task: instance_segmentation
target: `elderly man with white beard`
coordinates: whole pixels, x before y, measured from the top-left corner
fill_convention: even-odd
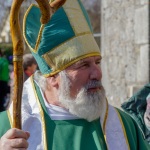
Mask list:
[[[23,33],[25,40],[30,48],[32,53],[38,64],[39,70],[24,83],[22,99],[22,130],[12,128],[12,115],[13,105],[6,111],[0,114],[0,150],[84,150],[131,150],[146,150],[150,148],[146,140],[145,141],[141,132],[137,125],[132,118],[120,110],[108,104],[101,81],[102,77],[101,65],[101,56],[99,48],[96,43],[93,36],[89,19],[85,10],[80,0],[67,0],[65,4],[54,13],[49,22],[45,26],[41,25],[40,20],[41,13],[38,7],[34,5],[30,6],[25,16]]]

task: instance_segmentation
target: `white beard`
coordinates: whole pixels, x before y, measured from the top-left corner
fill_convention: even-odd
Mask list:
[[[102,88],[101,82],[98,81],[92,81],[86,86],[92,86],[92,87],[96,86],[98,83],[101,88],[101,90],[97,92],[92,93],[88,93],[87,90],[88,87],[83,87],[79,92],[76,97],[77,98],[70,98],[70,80],[67,75],[65,71],[62,71],[61,73],[60,71],[61,83],[59,91],[59,102],[71,113],[79,117],[87,120],[90,122],[100,117],[100,115],[106,102],[105,92],[103,86]],[[94,86],[93,83],[95,84],[95,82],[97,83]]]

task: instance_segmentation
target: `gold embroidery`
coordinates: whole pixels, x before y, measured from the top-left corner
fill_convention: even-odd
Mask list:
[[[103,129],[105,137],[106,137],[106,123],[108,115],[108,100],[106,100],[106,111],[103,125]]]
[[[37,51],[38,47],[40,43],[41,38],[44,27],[44,23],[43,25],[42,23],[39,31],[38,36],[35,47],[34,48],[32,47],[31,46],[28,41],[25,34],[25,30],[26,20],[28,14],[32,7],[34,6],[38,8],[39,8],[37,5],[33,4],[31,4],[29,8],[27,10],[24,17],[23,24],[23,34],[25,41],[32,52],[33,51],[35,54]]]
[[[106,98],[106,111],[103,125],[104,137],[106,144],[107,149],[108,149],[107,144],[106,130],[106,123],[108,116],[108,100]]]
[[[37,52],[38,46],[39,46],[42,35],[43,30],[45,25],[43,23],[40,28],[38,36],[34,50],[34,52]]]
[[[75,34],[78,35],[81,33],[87,32],[91,32],[89,27],[87,21],[86,21],[80,6],[78,1],[74,0],[68,0],[63,6],[64,10],[67,15],[68,18],[73,29]]]
[[[35,51],[34,50],[29,43],[26,37],[25,32],[26,19],[29,12],[33,6],[40,8],[36,5],[35,4],[31,4],[29,8],[27,10],[24,17],[23,22],[23,36],[25,40],[25,41],[30,49],[31,51]]]
[[[13,127],[13,121],[11,116],[9,110],[6,111],[7,113],[10,124],[11,128]]]
[[[38,105],[40,110],[41,121],[43,132],[42,136],[43,135],[44,146],[44,150],[47,150],[47,146],[46,133],[46,127],[45,122],[44,113],[38,98],[35,88],[33,81],[33,76],[30,77],[30,78],[34,92],[36,99]]]

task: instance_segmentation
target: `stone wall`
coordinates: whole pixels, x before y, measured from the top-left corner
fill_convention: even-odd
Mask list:
[[[0,18],[0,33],[1,33],[4,27],[8,17],[7,17],[9,14],[11,4],[11,0],[6,0],[8,1],[0,1],[0,11],[1,9]],[[5,40],[4,41],[6,40],[2,38],[6,38],[2,36],[1,38],[0,36],[0,41],[1,41]]]
[[[123,0],[102,0],[101,9],[102,34],[101,45],[101,50],[103,58],[102,63],[103,78],[103,82],[109,102],[115,106],[119,107],[121,103],[128,99],[132,94],[145,84],[149,82],[149,40],[148,36],[149,30],[148,26],[149,22],[149,16],[148,18],[149,10],[149,4],[148,0],[127,0],[129,1]]]

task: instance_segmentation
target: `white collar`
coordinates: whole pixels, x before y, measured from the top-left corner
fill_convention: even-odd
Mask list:
[[[46,100],[42,91],[40,87],[39,86],[41,94],[43,99],[49,115],[52,120],[68,120],[79,119],[79,117],[76,117],[78,116],[72,114],[66,109],[59,106],[53,105],[54,104],[49,104]]]

